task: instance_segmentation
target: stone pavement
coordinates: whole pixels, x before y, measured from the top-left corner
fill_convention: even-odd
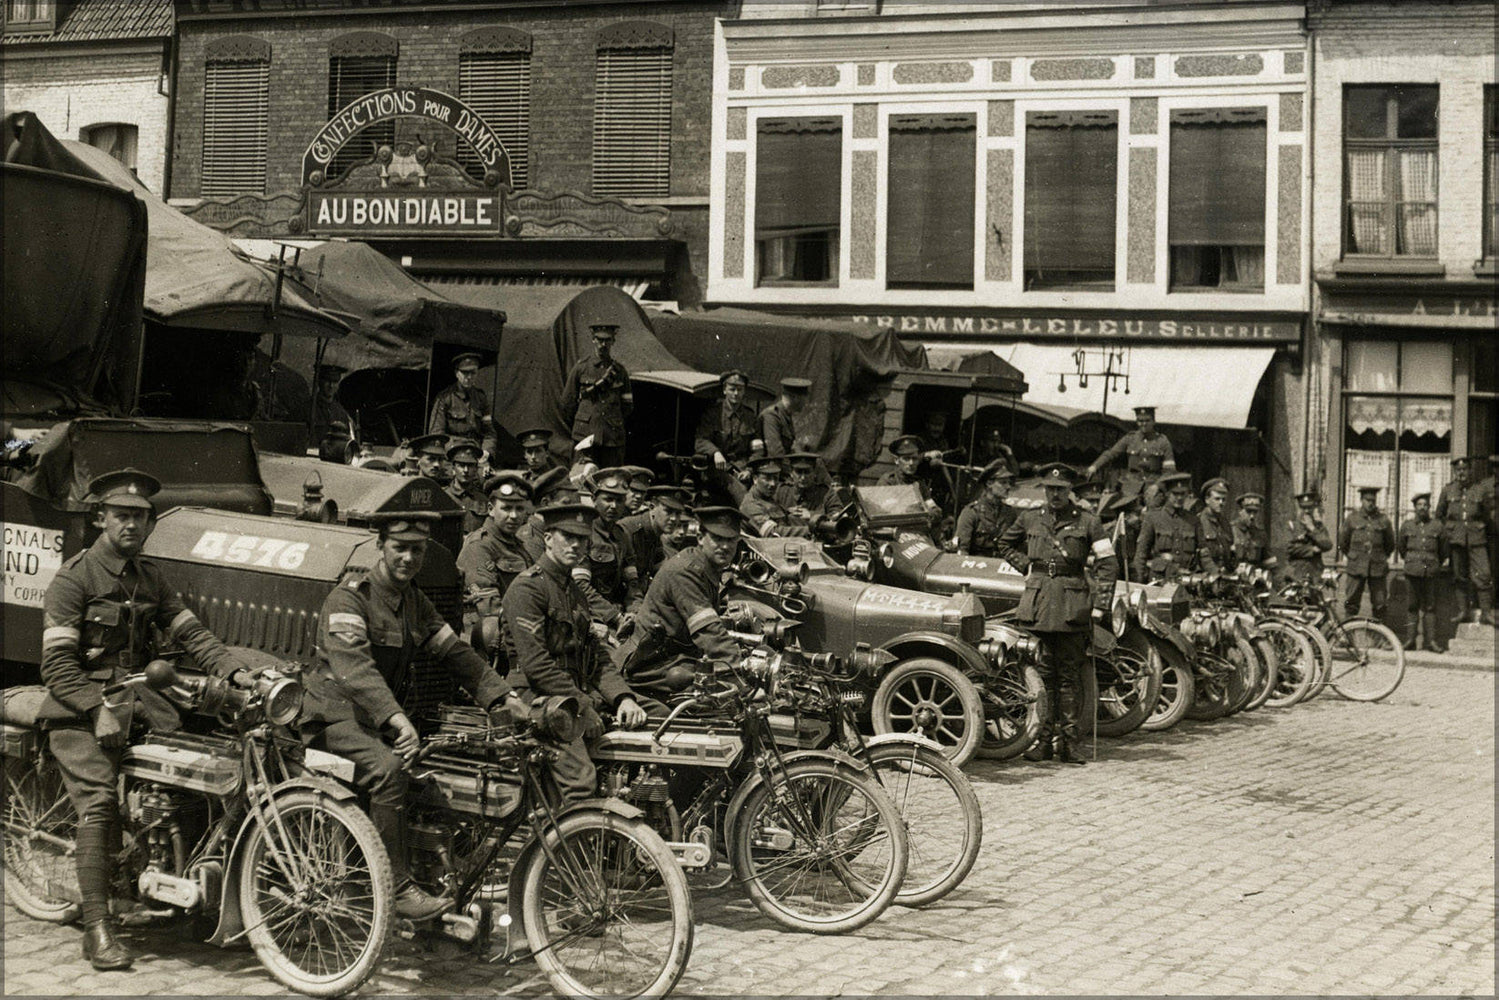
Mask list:
[[[1493,994],[1495,990],[1494,673],[1420,668],[1383,704],[1355,704],[1328,693],[1314,703],[1100,743],[1097,762],[1085,768],[1019,764],[977,765],[971,773],[985,808],[985,848],[968,882],[947,899],[924,910],[895,909],[857,934],[826,938],[780,931],[731,890],[699,897],[696,946],[680,992],[727,995],[948,994]],[[281,992],[246,951],[221,951],[193,943],[174,928],[132,932],[134,948],[150,957],[129,974],[94,974],[79,957],[77,930],[32,922],[7,905],[5,911],[4,994],[265,995]],[[509,969],[477,963],[446,941],[431,948],[401,940],[364,994],[543,994],[547,985],[529,962]]]

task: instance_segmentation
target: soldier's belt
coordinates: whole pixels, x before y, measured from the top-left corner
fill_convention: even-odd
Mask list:
[[[1029,574],[1038,578],[1043,575],[1049,578],[1064,577],[1070,577],[1083,578],[1084,570],[1082,566],[1069,560],[1062,560],[1053,558],[1042,562],[1038,560],[1032,563]]]

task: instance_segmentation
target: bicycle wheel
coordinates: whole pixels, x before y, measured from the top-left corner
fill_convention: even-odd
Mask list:
[[[1366,619],[1352,619],[1334,628],[1331,644],[1333,652],[1329,682],[1334,691],[1351,700],[1373,702],[1385,698],[1397,688],[1403,678],[1405,667],[1404,651],[1398,637],[1385,625]]]
[[[941,899],[959,885],[973,868],[980,850],[983,833],[981,807],[971,783],[962,772],[937,751],[913,743],[893,742],[869,747],[867,758],[882,786],[904,818],[908,843],[908,868],[895,902],[907,906],[922,906]]]
[[[1161,691],[1156,704],[1140,728],[1145,731],[1164,731],[1176,725],[1186,714],[1196,697],[1196,680],[1191,666],[1184,662],[1175,662],[1171,659],[1163,659]]]
[[[3,830],[4,896],[26,915],[46,922],[65,923],[77,918],[80,908],[69,896],[76,891],[77,877],[73,843],[76,829],[76,816],[55,762],[46,758],[39,769],[28,759],[6,756],[4,762]]]
[[[1009,662],[1001,666],[999,677],[985,687],[986,719],[984,736],[976,756],[986,760],[1008,760],[1019,756],[1034,743],[1042,727],[1042,720],[1050,715],[1049,697],[1039,670],[1033,665]]]
[[[520,886],[523,925],[534,958],[560,995],[588,997],[661,997],[670,992],[684,972],[693,944],[693,918],[688,881],[664,841],[641,820],[622,817],[601,809],[583,809],[563,816],[514,881]]]
[[[1273,708],[1290,707],[1305,698],[1315,679],[1318,668],[1314,645],[1308,636],[1305,627],[1295,622],[1271,619],[1258,622],[1265,641],[1273,648],[1277,663],[1277,675],[1264,704]]]
[[[365,981],[380,961],[391,930],[392,874],[386,850],[372,821],[358,808],[314,791],[296,790],[276,798],[274,808],[281,814],[271,837],[259,822],[249,832],[239,872],[240,903],[249,941],[262,964],[283,985],[311,996],[334,997],[351,991]]]
[[[759,784],[744,798],[741,814],[728,820],[734,843],[730,845],[736,878],[743,883],[751,900],[766,916],[789,929],[823,934],[844,933],[863,927],[887,909],[900,889],[908,863],[908,844],[904,823],[896,806],[871,776],[830,761],[802,759],[787,766],[782,777]]]

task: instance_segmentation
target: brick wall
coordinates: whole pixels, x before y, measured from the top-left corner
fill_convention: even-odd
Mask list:
[[[155,193],[163,192],[169,99],[158,92],[162,60],[161,53],[101,53],[69,54],[50,47],[46,53],[8,49],[4,52],[3,103],[6,114],[31,110],[45,126],[59,138],[78,140],[81,128],[106,123],[135,124],[138,130],[137,171],[140,180]]]

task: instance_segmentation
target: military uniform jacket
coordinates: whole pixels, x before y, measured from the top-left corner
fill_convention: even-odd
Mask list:
[[[795,517],[797,508],[806,511],[813,519],[831,517],[837,514],[847,505],[832,488],[830,484],[813,482],[799,489],[787,483],[778,489],[775,498],[776,502]]]
[[[1321,520],[1315,521],[1309,528],[1304,518],[1298,518],[1292,522],[1296,532],[1287,545],[1288,560],[1294,563],[1309,563],[1320,567],[1323,563],[1322,554],[1333,547],[1332,538],[1325,524]]]
[[[1237,563],[1246,563],[1257,567],[1265,564],[1270,556],[1267,531],[1255,525],[1247,525],[1235,522],[1232,527],[1233,543],[1233,556]]]
[[[568,374],[561,402],[562,413],[570,420],[574,442],[592,434],[596,446],[614,447],[624,446],[626,438],[625,419],[631,411],[629,375],[624,366],[612,358],[607,363],[595,356],[580,360]]]
[[[667,653],[679,653],[694,649],[713,662],[738,662],[740,655],[738,644],[729,634],[718,612],[721,592],[721,572],[701,549],[695,546],[683,550],[663,564],[647,592],[636,627],[644,632],[641,647],[654,646]],[[646,647],[640,651],[649,655]]]
[[[518,666],[534,696],[572,696],[597,708],[602,703],[612,708],[632,693],[615,664],[591,636],[588,600],[567,570],[545,554],[537,563],[520,574],[503,597],[505,626],[515,648]]]
[[[420,652],[439,662],[481,707],[488,708],[512,690],[471,646],[461,639],[416,585],[396,586],[378,569],[348,573],[325,599],[318,620],[317,661],[304,675],[307,693],[303,711],[304,721],[329,723],[353,719],[365,728],[379,729],[402,709],[398,699],[409,683],[411,665]]]
[[[483,439],[491,417],[486,393],[478,387],[471,387],[465,390],[455,383],[442,390],[435,398],[427,430],[428,434],[443,433],[453,437],[465,437],[480,443]]]
[[[1201,547],[1205,562],[1209,557],[1218,568],[1226,570],[1235,566],[1236,560],[1233,526],[1226,515],[1216,514],[1204,507],[1197,515],[1202,530]]]
[[[1424,521],[1412,516],[1403,522],[1397,537],[1396,549],[1404,563],[1404,573],[1407,577],[1422,578],[1440,575],[1442,564],[1447,560],[1449,553],[1444,527],[1439,521],[1430,518]]]
[[[1160,477],[1167,462],[1175,464],[1174,451],[1169,438],[1158,430],[1148,440],[1139,430],[1126,433],[1112,446],[1099,456],[1094,465],[1102,470],[1122,455],[1126,456],[1126,481],[1142,482]]]
[[[762,499],[751,490],[740,503],[740,512],[760,537],[807,537],[811,532],[806,522],[795,516],[774,499]]]
[[[999,556],[999,540],[1004,531],[1018,517],[1016,509],[1005,503],[982,496],[964,507],[958,517],[956,529],[957,548],[960,553],[985,556]]]
[[[640,597],[639,571],[635,552],[628,536],[619,523],[611,524],[600,517],[593,520],[586,558],[570,573],[585,595],[597,621],[612,623]]]
[[[1165,507],[1148,509],[1144,514],[1134,557],[1133,571],[1138,582],[1146,582],[1154,576],[1170,579],[1198,568],[1211,573],[1218,568],[1210,553],[1204,552],[1202,524],[1197,517],[1184,511],[1177,512]]]
[[[517,575],[539,560],[544,550],[542,539],[530,523],[523,524],[513,536],[502,533],[492,519],[487,519],[482,527],[466,536],[456,562],[466,581],[466,601],[481,617],[499,614],[501,598]]]
[[[1491,487],[1486,483],[1477,483],[1462,487],[1455,483],[1449,483],[1444,487],[1434,513],[1436,519],[1444,523],[1447,540],[1450,546],[1473,547],[1486,545],[1494,514],[1494,498]]]
[[[1071,504],[1058,513],[1047,507],[1025,511],[1001,534],[1001,554],[1016,567],[1024,567],[1027,573],[1026,586],[1017,609],[1017,620],[1037,632],[1091,632],[1091,610],[1096,606],[1106,610],[1117,578],[1117,563],[1111,541],[1097,516]],[[1090,554],[1095,558],[1096,590],[1090,590],[1086,566]]]
[[[92,546],[66,560],[44,595],[41,676],[53,699],[73,712],[85,714],[103,703],[103,688],[144,667],[151,653],[151,625],[161,629],[169,643],[183,647],[204,669],[225,677],[240,665],[234,657],[190,611],[153,561],[143,557],[123,558],[102,533]],[[155,727],[175,728],[176,711],[158,694],[142,690],[138,699]]]
[[[463,530],[466,535],[480,529],[487,519],[488,499],[482,490],[472,484],[464,485],[455,480],[444,487],[448,495],[464,509]]]
[[[655,509],[649,509],[620,519],[619,524],[628,538],[634,554],[635,565],[643,586],[657,570],[665,559]]]
[[[796,451],[793,415],[784,408],[782,401],[778,400],[760,412],[760,436],[764,442],[767,456],[780,457]]]
[[[1365,577],[1381,577],[1387,574],[1389,556],[1394,551],[1396,541],[1392,523],[1386,515],[1377,511],[1372,515],[1356,509],[1344,519],[1339,536],[1339,548],[1346,558],[1346,571],[1350,576]]]
[[[751,406],[741,403],[731,408],[721,400],[702,415],[696,431],[695,453],[711,457],[716,451],[722,453],[729,462],[737,466],[743,466],[751,455],[752,443],[759,433],[760,419]]]

